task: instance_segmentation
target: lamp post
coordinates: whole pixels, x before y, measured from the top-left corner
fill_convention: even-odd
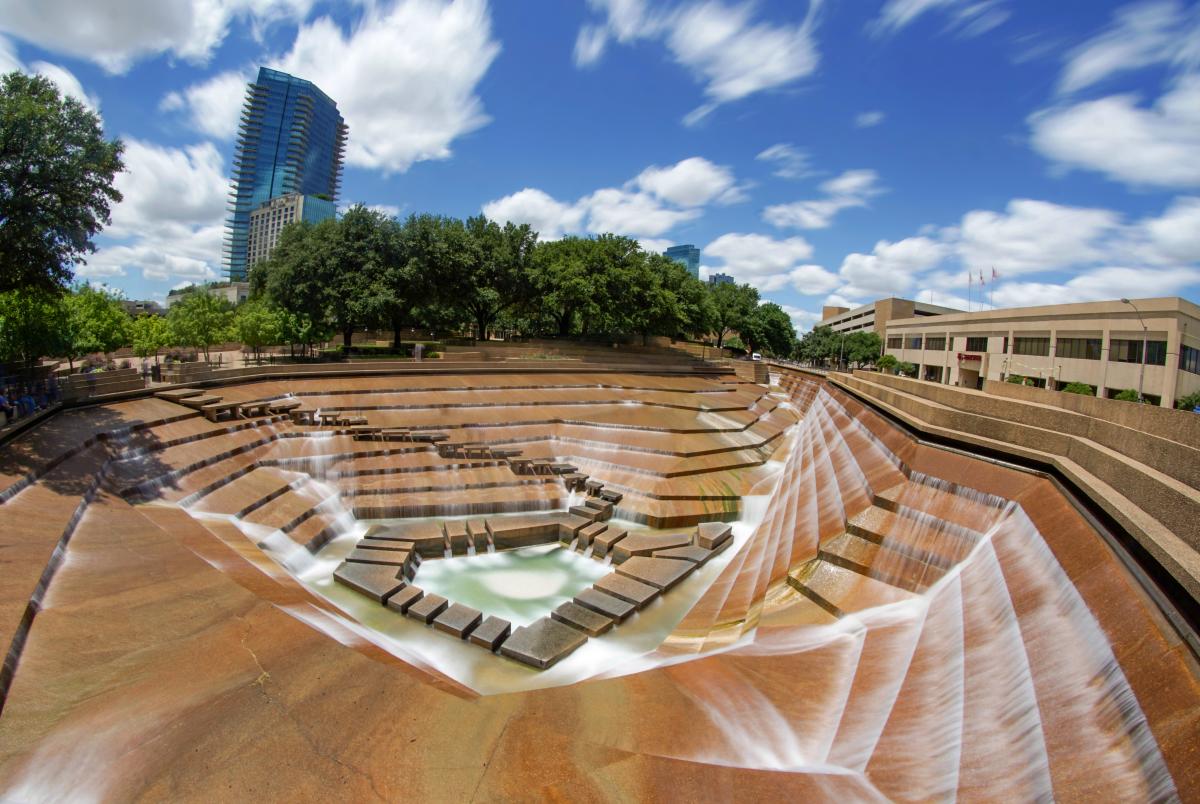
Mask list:
[[[1127,304],[1133,308],[1143,330],[1143,337],[1139,373],[1138,396],[1139,403],[1144,402],[1143,388],[1144,372],[1146,362],[1148,341],[1148,331],[1140,312],[1131,300],[1127,298],[1122,298],[1120,302]]]

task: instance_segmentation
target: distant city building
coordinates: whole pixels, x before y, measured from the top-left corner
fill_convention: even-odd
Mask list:
[[[920,379],[968,388],[981,388],[986,380],[1003,381],[1013,376],[1028,384],[1059,391],[1070,382],[1091,385],[1098,396],[1110,398],[1124,390],[1140,390],[1149,401],[1169,408],[1179,398],[1200,390],[1200,306],[1178,297],[1126,300],[1120,300],[1002,309],[893,320],[887,324],[885,350],[900,361],[913,363]]]
[[[202,291],[225,299],[234,305],[240,304],[248,299],[250,287],[248,282],[236,281],[238,282],[223,282],[189,286],[170,291],[166,299],[166,306],[169,308],[194,289],[198,289]]]
[[[123,300],[119,301],[126,313],[133,317],[145,314],[161,316],[166,313],[164,307],[155,301],[149,300]]]
[[[961,312],[953,308],[943,307],[912,300],[896,298],[887,298],[854,308],[831,306],[823,307],[820,326],[828,326],[835,332],[875,331],[882,338],[885,333],[888,321],[895,319],[938,315]]]
[[[289,223],[301,221],[315,223],[336,216],[336,203],[321,198],[294,193],[290,193],[267,201],[250,213],[247,253],[247,267],[268,258],[277,243],[281,229]]]
[[[699,279],[700,250],[691,244],[673,246],[669,248],[664,252],[664,256],[674,260],[686,266],[693,277]]]
[[[250,262],[249,255],[251,214],[268,201],[289,194],[299,194],[335,203],[338,195],[343,157],[348,130],[334,102],[309,81],[263,67],[259,71],[257,80],[248,86],[234,162],[235,169],[226,248],[227,276],[234,281],[244,280]]]
[[[732,276],[722,273],[715,273],[710,275],[708,281],[710,285],[725,284],[734,284],[736,280]]]

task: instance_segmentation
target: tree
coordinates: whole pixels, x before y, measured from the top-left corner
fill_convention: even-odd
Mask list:
[[[909,362],[899,362],[896,367],[897,373],[907,377],[915,377],[917,369],[915,365]]]
[[[1124,389],[1114,396],[1112,398],[1119,401],[1138,402],[1143,401],[1137,390],[1133,389]]]
[[[330,227],[318,229],[320,233],[331,232],[330,242],[320,244],[327,255],[318,264],[327,294],[327,308],[333,324],[343,335],[343,348],[351,348],[353,332],[356,327],[378,323],[388,316],[397,303],[397,297],[389,291],[385,274],[387,266],[392,263],[395,243],[389,232],[393,222],[385,215],[357,203]]]
[[[872,331],[861,330],[845,335],[843,355],[846,361],[859,365],[874,361],[880,355],[882,342],[878,334]]]
[[[57,356],[66,357],[72,370],[74,360],[91,353],[108,353],[128,343],[130,318],[122,307],[116,294],[81,283],[62,299],[62,314],[59,319],[60,341]]]
[[[739,330],[747,316],[754,312],[759,303],[759,292],[748,284],[739,285],[732,283],[719,283],[708,288],[713,305],[713,330],[717,337],[717,347],[722,348],[726,337],[732,332]]]
[[[816,326],[802,336],[798,349],[801,359],[814,365],[822,365],[828,360],[837,358],[842,345],[841,336],[833,332],[830,326]]]
[[[113,187],[113,178],[123,167],[121,157],[123,146],[118,140],[105,141],[99,117],[73,98],[63,97],[49,79],[12,72],[0,78],[0,292],[20,288],[62,290],[72,278],[72,264],[96,249],[91,239],[111,220],[111,205],[121,200],[121,194]]]
[[[474,216],[465,222],[466,239],[462,272],[456,276],[447,274],[443,291],[443,299],[459,307],[475,321],[477,337],[486,341],[490,326],[501,312],[523,301],[529,294],[528,267],[538,235],[526,224],[505,223],[504,228],[482,216]]]
[[[1066,393],[1088,396],[1095,396],[1096,389],[1088,383],[1070,382],[1061,390]]]
[[[20,363],[26,371],[31,371],[42,356],[58,353],[60,344],[60,329],[58,325],[62,317],[62,299],[48,291],[36,289],[0,292],[0,363]]]
[[[134,353],[139,357],[145,358],[153,355],[155,359],[155,365],[158,365],[159,351],[170,345],[171,336],[170,329],[165,318],[153,315],[143,314],[132,321],[129,328],[129,333]]]
[[[899,362],[895,356],[890,354],[884,354],[875,362],[878,369],[884,372],[891,373],[894,371]]]
[[[788,314],[776,303],[767,302],[757,306],[743,322],[739,333],[752,352],[767,352],[774,355],[789,355],[794,351],[796,344],[795,329]]]
[[[276,345],[282,340],[283,328],[280,312],[260,299],[246,301],[238,307],[234,316],[234,331],[241,343],[253,350],[255,359],[259,360],[262,347]]]
[[[230,335],[233,313],[232,306],[226,299],[210,294],[201,288],[193,288],[171,307],[167,318],[173,340],[177,343],[202,350],[206,361],[210,359],[209,347],[224,342]]]

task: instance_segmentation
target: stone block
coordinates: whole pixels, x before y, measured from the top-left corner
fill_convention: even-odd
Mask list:
[[[641,582],[614,572],[598,580],[593,586],[597,590],[632,604],[638,609],[642,609],[656,597],[660,594],[660,590]]]
[[[623,622],[635,612],[636,608],[634,604],[593,588],[584,590],[574,598],[574,602],[581,606],[604,615],[619,623]]]
[[[412,548],[412,542],[384,539],[380,539],[372,537],[365,537],[357,543],[356,547],[399,552],[409,552]]]
[[[578,538],[578,549],[582,550],[586,550],[596,536],[600,535],[607,529],[607,525],[602,522],[596,522],[580,530]]]
[[[382,604],[388,602],[389,598],[405,586],[404,581],[397,577],[399,567],[357,563],[343,563],[334,572],[335,581],[371,598]]]
[[[686,560],[697,565],[702,565],[715,555],[715,551],[709,550],[693,545],[679,547],[656,551],[652,555],[656,558],[666,558]]]
[[[500,653],[523,663],[539,669],[546,669],[586,643],[587,636],[574,628],[548,618],[542,618],[527,626],[519,627],[500,645]]]
[[[606,489],[599,492],[600,498],[615,505],[620,503],[623,498],[622,493]]]
[[[570,514],[586,519],[590,521],[594,521],[599,518],[601,512],[584,505],[579,506],[572,506],[568,509]]]
[[[593,555],[600,557],[605,557],[615,544],[624,539],[627,535],[627,531],[620,529],[608,528],[603,532],[594,537],[592,541],[592,549]]]
[[[634,556],[650,556],[658,550],[686,546],[692,543],[692,537],[687,534],[661,535],[654,534],[634,534],[627,537],[613,548],[613,564],[620,564]]]
[[[359,547],[355,547],[347,556],[345,560],[350,563],[372,564],[398,567],[404,567],[408,562],[410,553]]]
[[[401,614],[405,614],[411,606],[422,598],[424,594],[423,590],[410,584],[405,586],[391,595],[386,604],[388,608],[398,612]]]
[[[723,544],[732,537],[732,528],[728,523],[718,522],[706,522],[697,526],[694,543],[700,547],[711,550]]]
[[[599,636],[612,628],[614,623],[613,619],[568,600],[562,604],[551,613],[552,619],[565,624],[592,636]]]
[[[559,531],[558,520],[544,515],[529,514],[516,516],[489,519],[486,523],[496,550],[511,549],[533,545],[551,543],[559,539]]]
[[[494,652],[511,632],[511,624],[507,621],[494,616],[488,616],[475,628],[470,633],[468,638],[472,643],[486,648]]]
[[[411,605],[406,612],[407,616],[419,620],[427,625],[447,608],[448,604],[447,599],[439,595],[430,593],[422,596],[422,598]]]
[[[437,629],[453,635],[461,639],[465,639],[471,631],[477,627],[482,620],[482,613],[478,610],[462,604],[455,603],[450,605],[433,620],[433,626]]]
[[[616,572],[621,575],[665,591],[672,588],[695,570],[696,564],[685,560],[639,556],[634,556],[616,568]]]
[[[465,520],[451,520],[443,523],[445,536],[444,547],[449,548],[452,555],[467,555],[467,547],[470,537]]]

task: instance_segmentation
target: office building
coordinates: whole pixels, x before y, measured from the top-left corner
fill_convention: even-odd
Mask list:
[[[673,246],[669,248],[664,252],[664,256],[674,260],[686,266],[693,277],[699,279],[700,250],[691,244]]]
[[[1149,401],[1171,408],[1177,399],[1200,390],[1200,306],[1176,297],[1013,308],[888,321],[884,351],[917,367],[917,376],[928,381],[980,389],[985,380],[1002,381],[1015,377],[1028,384],[1059,391],[1070,382],[1091,385],[1099,397],[1112,397],[1124,390],[1140,390]]]
[[[187,294],[197,289],[201,291],[224,299],[234,306],[248,300],[250,286],[248,282],[236,281],[238,282],[221,282],[198,285],[191,285],[171,291],[167,294],[166,303],[168,309]]]
[[[247,267],[267,259],[278,241],[280,230],[289,223],[304,221],[314,223],[336,216],[336,206],[333,202],[313,196],[291,193],[267,201],[250,213],[247,246]]]
[[[250,218],[251,213],[273,199],[290,194],[309,196],[333,204],[337,201],[343,157],[348,130],[334,102],[309,81],[264,67],[260,69],[257,80],[249,85],[242,115],[234,165],[235,169],[226,247],[226,265],[229,278],[234,281],[244,280],[249,263]]]
[[[715,273],[710,275],[708,281],[710,285],[727,284],[731,284],[735,283],[734,277],[723,273]]]
[[[854,308],[835,306],[824,306],[822,312],[822,319],[819,325],[828,326],[835,332],[873,331],[882,338],[885,333],[887,324],[890,320],[917,317],[922,317],[961,312],[955,309],[912,300],[896,298],[887,298]]]

